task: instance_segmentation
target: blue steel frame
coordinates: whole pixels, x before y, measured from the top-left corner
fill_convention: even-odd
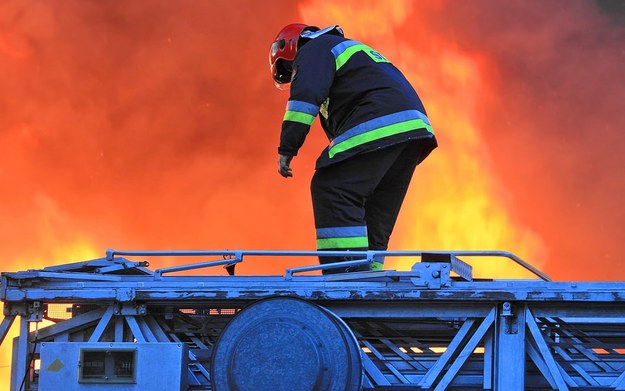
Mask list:
[[[68,342],[183,342],[189,345],[189,389],[210,390],[209,362],[211,347],[227,323],[242,309],[264,298],[280,296],[296,297],[321,305],[342,319],[356,336],[363,350],[364,390],[457,390],[592,389],[625,390],[625,282],[554,282],[546,275],[512,254],[500,251],[402,252],[226,251],[126,251],[108,250],[104,258],[35,270],[2,274],[0,296],[4,304],[5,317],[0,326],[0,336],[3,341],[14,319],[19,319],[21,333],[14,342],[12,389],[18,389],[23,378],[29,379],[25,390],[36,389],[36,377],[32,376],[32,356],[37,357],[39,343]],[[299,273],[330,268],[337,265],[317,265],[287,269],[284,276],[180,276],[171,273],[239,263],[246,257],[318,256],[321,255],[363,257],[352,264],[370,263],[374,256],[399,256],[422,257],[409,272],[389,270],[329,275],[297,275]],[[459,259],[478,256],[509,259],[536,274],[535,280],[472,280],[469,267]],[[121,256],[136,257],[172,256],[221,257],[215,260],[150,270],[146,261],[135,262]],[[30,333],[28,324],[52,319],[56,323]],[[425,260],[425,254],[446,255],[449,261]],[[53,315],[56,306],[70,310],[66,317]]]

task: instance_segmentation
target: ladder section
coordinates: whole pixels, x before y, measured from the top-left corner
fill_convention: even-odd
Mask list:
[[[263,252],[243,251],[157,252],[155,256],[220,257],[218,259],[151,270],[147,261],[133,261],[119,256],[153,256],[155,252],[109,252],[106,258],[1,275],[1,296],[5,311],[0,331],[3,341],[12,323],[20,324],[20,334],[14,341],[12,386],[25,390],[52,389],[39,381],[53,381],[62,369],[54,359],[61,357],[69,375],[79,373],[68,352],[85,351],[96,363],[106,346],[117,348],[118,361],[132,369],[139,388],[144,375],[158,376],[151,353],[163,346],[176,368],[162,362],[169,374],[181,374],[180,390],[213,390],[215,382],[248,372],[243,368],[230,368],[231,357],[243,353],[218,348],[221,337],[237,342],[250,363],[270,351],[286,363],[299,361],[296,351],[319,356],[320,363],[350,367],[349,376],[340,386],[356,390],[568,390],[625,390],[625,282],[553,282],[539,270],[534,280],[475,280],[464,257],[503,257],[524,266],[507,252],[350,252],[354,263],[368,263],[376,256],[404,256],[419,259],[409,271],[390,270],[327,275],[309,274],[329,265],[291,268],[279,276],[237,276],[233,267],[249,257],[318,256],[320,252]],[[177,272],[217,267],[227,268],[222,275],[180,276]],[[282,370],[263,374],[263,384],[275,385],[292,373]],[[79,380],[62,383],[64,391],[87,389]],[[323,371],[304,362],[298,368],[307,368],[323,378]],[[248,328],[249,320],[264,319],[266,326]],[[293,333],[277,339],[273,335],[286,328]],[[223,355],[219,365],[215,364],[216,351]],[[87,373],[99,382],[98,371]],[[275,331],[261,338],[261,330]],[[303,382],[307,379],[305,372],[298,372]],[[114,365],[102,373],[114,373]],[[288,307],[293,299],[300,304]],[[263,316],[249,316],[255,311]]]

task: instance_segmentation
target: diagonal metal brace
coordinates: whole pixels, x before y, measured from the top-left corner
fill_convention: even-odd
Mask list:
[[[7,334],[14,321],[16,316],[14,315],[7,315],[9,316],[5,316],[1,324],[0,325],[0,344],[1,346]]]
[[[564,378],[559,369],[559,366],[552,354],[550,349],[545,340],[540,330],[532,313],[529,308],[526,308],[526,324],[533,341],[536,345],[538,352],[542,358],[558,390],[568,390],[568,387]]]

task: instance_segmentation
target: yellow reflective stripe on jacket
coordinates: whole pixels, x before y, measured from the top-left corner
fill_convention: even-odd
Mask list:
[[[284,117],[284,121],[289,121],[298,122],[307,125],[311,125],[316,117],[319,111],[319,106],[307,102],[291,100],[287,104],[287,110]]]
[[[356,53],[361,51],[365,53],[376,62],[390,63],[387,59],[378,52],[367,45],[361,43],[356,41],[348,40],[337,45],[331,50],[335,58],[337,71]]]
[[[373,119],[365,122],[346,131],[334,139],[328,150],[329,156],[331,159],[337,154],[369,142],[418,129],[424,129],[433,134],[433,130],[427,117],[417,110],[407,110],[400,112],[391,114]]]

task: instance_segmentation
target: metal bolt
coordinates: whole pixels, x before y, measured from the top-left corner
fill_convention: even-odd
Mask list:
[[[504,302],[502,306],[502,311],[501,316],[506,317],[511,317],[513,316],[512,311],[512,304],[509,302]]]

